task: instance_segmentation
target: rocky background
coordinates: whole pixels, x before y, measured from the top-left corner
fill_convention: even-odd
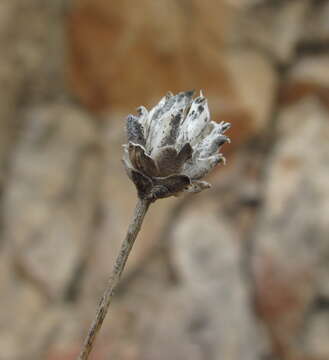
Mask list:
[[[93,355],[92,360],[329,360],[329,0],[123,0],[119,1],[99,0],[1,0],[0,5],[0,191],[0,360],[74,360],[94,313],[130,218],[136,198],[134,188],[125,175],[121,162],[124,116],[143,104],[150,107],[169,90],[203,89],[209,101],[213,119],[232,122],[232,144],[223,148],[229,164],[217,169],[209,178],[214,188],[199,195],[164,200],[152,205]]]

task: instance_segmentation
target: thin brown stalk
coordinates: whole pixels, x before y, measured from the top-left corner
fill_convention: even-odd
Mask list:
[[[107,313],[116,288],[120,280],[121,275],[123,271],[129,255],[142,224],[143,220],[151,202],[150,200],[144,199],[139,199],[136,206],[131,224],[129,226],[126,237],[122,244],[106,288],[99,304],[96,314],[96,316],[89,330],[84,342],[79,356],[77,360],[87,360],[91,351],[92,351],[97,335],[101,327]]]

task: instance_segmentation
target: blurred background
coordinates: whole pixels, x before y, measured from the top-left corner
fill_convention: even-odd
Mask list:
[[[208,97],[213,121],[231,121],[231,144],[224,147],[227,165],[219,167],[208,177],[214,188],[198,195],[163,200],[152,205],[91,358],[95,360],[329,360],[329,1],[325,0],[76,0],[1,0],[0,5],[0,234],[0,360],[74,360],[94,314],[137,199],[134,187],[126,176],[121,161],[125,116],[141,105],[151,107],[168,91],[203,90]]]

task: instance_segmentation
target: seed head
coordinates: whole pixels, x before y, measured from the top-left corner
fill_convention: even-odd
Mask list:
[[[207,101],[201,91],[199,96],[193,99],[193,90],[176,94],[168,93],[154,108],[149,111],[144,107],[138,108],[137,116],[128,115],[126,123],[128,143],[124,145],[124,156],[123,161],[130,179],[134,182],[140,198],[147,198],[153,201],[159,198],[164,198],[184,192],[199,192],[210,187],[209,183],[200,180],[206,175],[218,164],[225,162],[225,158],[218,151],[223,144],[230,141],[224,134],[231,124],[225,122],[218,123],[211,121]]]

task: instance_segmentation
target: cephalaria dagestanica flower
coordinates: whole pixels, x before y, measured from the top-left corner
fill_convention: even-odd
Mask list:
[[[201,91],[199,96],[193,99],[193,90],[176,94],[168,93],[154,108],[149,111],[144,107],[139,107],[137,116],[129,115],[126,124],[127,130],[128,144],[124,145],[124,156],[123,160],[129,176],[136,186],[140,198],[147,198],[154,201],[158,198],[170,197],[184,191],[191,192],[198,192],[211,186],[201,179],[220,162],[225,162],[223,155],[218,152],[220,147],[230,139],[223,134],[231,125],[226,122],[218,123],[211,121],[207,101]]]

